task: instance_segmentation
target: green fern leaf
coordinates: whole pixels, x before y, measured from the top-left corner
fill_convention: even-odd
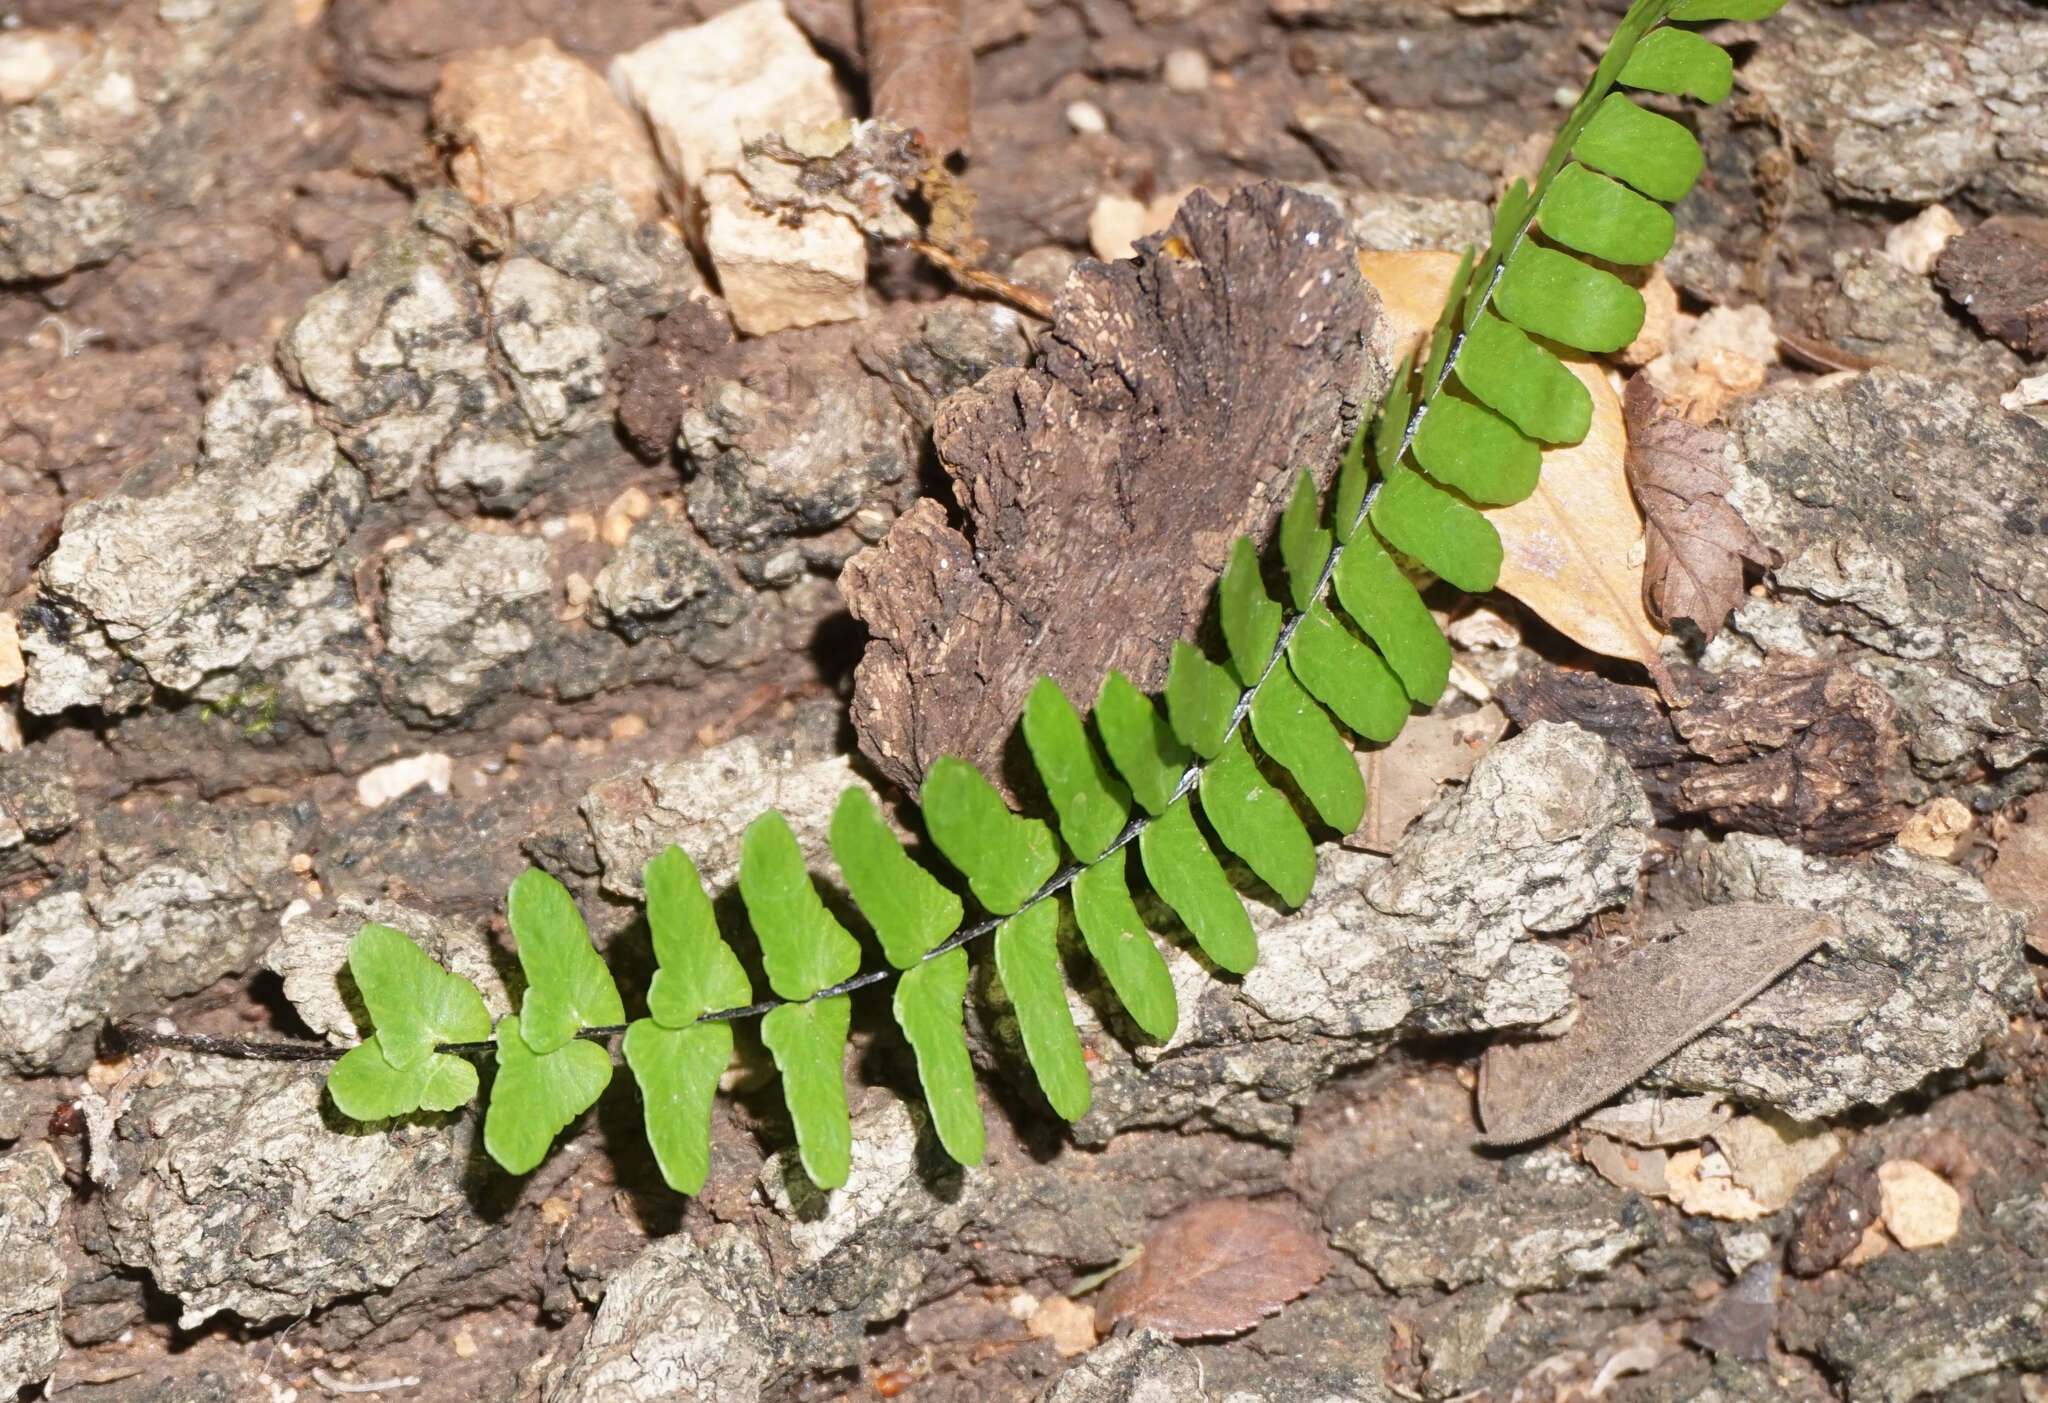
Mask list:
[[[527,1174],[543,1160],[557,1135],[600,1098],[614,1071],[608,1051],[596,1043],[573,1039],[544,1054],[538,1053],[521,1037],[521,1019],[505,1018],[496,1027],[497,1066],[484,1123],[484,1148],[500,1166],[513,1175]]]
[[[1619,264],[1648,265],[1664,257],[1675,239],[1675,219],[1666,208],[1575,162],[1561,170],[1541,203],[1537,219],[1544,234],[1554,241],[1592,257]]]
[[[1450,647],[1415,588],[1371,533],[1361,533],[1341,556],[1335,577],[1336,593],[1346,612],[1378,649],[1412,700],[1424,706],[1435,705],[1447,683],[1451,660]]]
[[[1275,667],[1253,702],[1250,715],[1254,735],[1261,749],[1289,772],[1324,822],[1339,833],[1352,833],[1362,821],[1366,796],[1362,775],[1353,752],[1325,711],[1299,684],[1285,661]]]
[[[957,929],[964,915],[960,898],[909,857],[866,790],[849,786],[836,807],[829,830],[830,847],[855,902],[876,933],[890,963],[901,970],[913,966]]]
[[[964,949],[955,949],[906,971],[897,983],[892,1010],[915,1054],[920,1081],[941,1144],[952,1158],[963,1164],[979,1164],[985,1151],[985,1132],[964,1032],[964,1004],[969,974],[968,958]]]
[[[1120,848],[1078,874],[1071,891],[1075,918],[1084,942],[1109,985],[1132,1018],[1147,1035],[1162,1043],[1171,1040],[1177,1025],[1177,1003],[1170,974],[1130,896],[1126,880],[1126,853]]]
[[[1641,294],[1605,270],[1586,265],[1573,256],[1527,242],[1511,256],[1494,297],[1494,306],[1510,321],[1526,331],[1580,350],[1603,353],[1621,350],[1636,338],[1644,322],[1645,309]]]
[[[1024,906],[1058,868],[1058,843],[1043,821],[1013,815],[994,788],[967,762],[947,755],[936,760],[927,773],[921,796],[923,815],[932,839],[949,861],[966,876],[977,899],[993,914],[1009,914]]]
[[[997,974],[1011,1002],[1027,1058],[1052,1109],[1065,1120],[1077,1120],[1088,1111],[1091,1095],[1084,1056],[1066,999],[1057,955],[1058,904],[1048,899],[1004,921],[996,930],[994,952]]]
[[[1221,750],[1228,735],[1237,703],[1243,691],[1228,670],[1210,661],[1201,650],[1183,640],[1176,640],[1173,646],[1164,695],[1169,723],[1178,739],[1204,757],[1213,757]]]
[[[850,1170],[851,1126],[843,1075],[844,1057],[850,1023],[850,998],[842,996],[781,1005],[764,1016],[760,1033],[776,1064],[797,1137],[799,1159],[806,1173],[818,1187],[828,1189],[843,1187]]]
[[[1645,36],[1629,55],[1616,80],[1625,86],[1672,95],[1690,95],[1708,104],[1720,102],[1730,94],[1733,84],[1733,59],[1726,49],[1688,30],[1665,26]]]
[[[444,969],[406,936],[390,926],[371,923],[362,927],[350,943],[348,965],[370,1018],[381,1059],[397,1070],[411,1070],[436,1057],[467,1067],[468,1063],[433,1052],[438,1044],[482,1041],[490,1037],[491,1018],[475,986],[467,979]],[[443,1069],[441,1076],[455,1075]]]
[[[647,994],[648,1011],[656,1023],[671,1029],[685,1028],[705,1013],[745,1006],[752,998],[752,986],[736,955],[720,934],[711,903],[704,893],[696,866],[682,849],[672,844],[643,867],[647,917],[658,966]]]
[[[1194,936],[1199,947],[1219,968],[1234,974],[1244,974],[1254,966],[1257,956],[1256,936],[1242,901],[1200,831],[1187,798],[1182,798],[1153,820],[1140,835],[1138,846],[1148,882]]]
[[[664,1181],[677,1192],[695,1196],[701,1191],[709,1170],[711,1106],[722,1076],[733,1055],[733,1035],[729,1022],[706,1022],[684,1027],[666,1027],[649,1018],[634,1020],[623,1038],[623,1056],[641,1092],[645,1132]]]
[[[1742,21],[1760,20],[1776,14],[1787,0],[1675,0],[1669,13],[1670,19],[1689,22],[1704,22],[1721,20]]]
[[[1372,429],[1374,462],[1382,472],[1402,455],[1409,422],[1414,410],[1415,396],[1412,374],[1413,356],[1403,360]],[[1336,507],[1340,539],[1349,542],[1362,501],[1353,501],[1348,508],[1341,502]]]
[[[1406,554],[1458,588],[1469,593],[1483,593],[1495,587],[1505,553],[1497,529],[1485,517],[1458,497],[1400,463],[1388,472],[1369,516],[1384,542]]]
[[[543,871],[529,868],[512,883],[507,900],[508,920],[527,985],[519,1016],[521,1044],[536,1056],[546,1056],[565,1046],[581,1028],[620,1025],[626,1021],[622,1000],[607,966],[591,944],[588,931],[566,887]]]
[[[1028,696],[1021,721],[1026,741],[1058,819],[1061,836],[1078,859],[1085,862],[1096,859],[1120,833],[1130,813],[1130,792],[1111,770],[1088,736],[1082,717],[1055,682],[1049,677],[1039,679]]]
[[[351,1119],[368,1122],[405,1116],[421,1110],[438,1112],[455,1110],[471,1101],[480,1089],[477,1071],[465,1058],[447,1054],[432,1054],[406,1068],[393,1066],[374,1032],[365,1042],[343,1055],[329,1071],[326,1087],[337,1108]]]
[[[823,989],[849,979],[859,970],[859,944],[825,907],[810,878],[800,848],[783,815],[772,810],[758,817],[743,834],[740,849],[739,888],[759,943],[771,986],[779,998],[796,1001],[809,999]]]
[[[1221,841],[1291,907],[1300,905],[1308,898],[1316,872],[1314,843],[1286,797],[1266,783],[1240,737],[1234,736],[1223,752],[1204,769],[1199,786],[1203,810]]]
[[[1683,125],[1667,117],[1644,110],[1625,95],[1617,93],[1605,97],[1570,150],[1576,160],[1615,177],[1654,199],[1672,203],[1684,198],[1703,169],[1704,157],[1696,139]]]
[[[1357,527],[1372,475],[1367,465],[1365,436],[1362,432],[1353,436],[1339,465],[1334,487],[1331,522],[1335,537],[1340,542],[1347,542]],[[1412,370],[1412,356],[1404,359],[1394,374],[1390,396],[1406,385]],[[1392,417],[1388,408],[1383,404],[1383,419]]]
[[[1542,459],[1537,445],[1494,411],[1447,394],[1438,396],[1411,445],[1415,459],[1432,478],[1482,505],[1508,505],[1525,499],[1536,487]]]
[[[1411,702],[1399,679],[1378,652],[1352,635],[1324,605],[1318,604],[1301,620],[1290,642],[1288,657],[1295,679],[1357,735],[1371,742],[1388,743],[1400,732],[1410,714]]]
[[[1174,792],[1194,755],[1176,737],[1155,706],[1120,672],[1113,670],[1106,675],[1096,702],[1096,723],[1111,759],[1139,802],[1152,814],[1161,814],[1173,801]]]
[[[1297,611],[1306,611],[1314,601],[1315,589],[1332,547],[1332,534],[1321,525],[1321,503],[1311,474],[1304,470],[1297,479],[1294,490],[1280,520],[1277,537],[1281,560],[1287,576],[1290,596]]]
[[[1219,582],[1219,619],[1232,665],[1243,688],[1257,684],[1276,645],[1282,622],[1282,608],[1270,598],[1263,581],[1257,551],[1250,537],[1241,536],[1233,542],[1228,562]]]
[[[1537,345],[1527,335],[1489,312],[1475,320],[1456,366],[1457,378],[1476,399],[1503,415],[1530,438],[1549,443],[1570,444],[1581,442],[1590,428],[1592,409],[1591,394],[1555,355]]]

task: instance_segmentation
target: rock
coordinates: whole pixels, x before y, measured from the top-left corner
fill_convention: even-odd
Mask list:
[[[2048,353],[2048,240],[2036,229],[2026,229],[1995,219],[1948,243],[1934,267],[1935,280],[1984,332],[2023,354],[2036,357]]]
[[[509,207],[564,193],[594,180],[605,180],[628,203],[636,220],[652,219],[661,211],[661,174],[644,129],[594,70],[543,37],[518,46],[479,49],[457,56],[445,65],[432,104],[433,121],[441,136],[459,146],[449,162],[456,185],[475,206]]]
[[[115,1186],[102,1197],[104,1223],[86,1241],[96,1256],[148,1273],[159,1289],[178,1300],[181,1328],[190,1329],[224,1311],[252,1323],[293,1318],[345,1298],[391,1289],[416,1269],[446,1263],[494,1231],[465,1193],[463,1169],[473,1152],[477,1119],[458,1117],[450,1127],[410,1122],[338,1135],[327,1120],[320,1071],[179,1055],[160,1086],[138,1088],[117,1123]]]
[[[1835,15],[1809,8],[1786,16],[1744,71],[1744,83],[1759,94],[1818,168],[1830,192],[1845,199],[1923,204],[1961,192],[1992,206],[2048,212],[2048,145],[2044,145],[2038,75],[2048,63],[2048,21],[1991,18],[1925,23],[1902,16]]]
[[[1985,404],[1966,381],[1877,370],[1843,383],[1758,394],[1736,412],[1729,463],[1736,485],[1730,500],[1784,563],[1774,576],[1780,597],[1797,605],[1791,638],[1773,625],[1772,649],[1837,654],[1886,687],[1897,706],[1911,769],[1923,786],[1899,796],[1918,803],[1938,788],[1974,804],[1995,803],[2048,782],[2048,586],[2039,543],[2048,523],[2032,505],[2039,490],[2033,465],[2048,460],[2048,426]],[[1735,614],[1735,628],[1747,635],[1768,619],[1753,604]]]
[[[356,779],[356,800],[366,808],[376,808],[422,785],[429,787],[435,794],[445,794],[449,789],[452,772],[452,758],[444,752],[425,752],[383,763],[366,771]]]
[[[538,537],[489,534],[451,526],[428,531],[385,559],[379,615],[388,656],[397,664],[397,700],[427,723],[445,723],[512,685],[511,667],[551,630],[551,549]]]
[[[239,370],[207,408],[201,460],[181,481],[152,496],[109,495],[84,501],[67,513],[62,537],[38,573],[41,594],[24,616],[24,644],[32,660],[24,701],[31,711],[48,714],[75,705],[110,702],[120,668],[97,650],[102,645],[160,688],[187,693],[249,664],[268,670],[295,658],[310,658],[358,627],[347,582],[323,570],[346,540],[365,507],[364,481],[271,369],[251,365]],[[336,591],[346,596],[333,607],[320,607]],[[299,696],[300,703],[319,711],[316,697]]]
[[[865,283],[867,259],[865,235],[850,219],[831,211],[811,210],[793,218],[759,210],[737,177],[715,171],[701,183],[704,208],[703,238],[737,330],[751,336],[765,336],[781,330],[859,319],[866,315]]]
[[[545,438],[586,428],[598,420],[605,391],[605,337],[593,320],[587,286],[532,258],[514,257],[499,265],[489,285],[491,333],[504,355],[508,374],[533,436]]]
[[[702,284],[694,260],[667,222],[639,223],[627,201],[608,183],[585,184],[566,193],[541,197],[519,210],[511,252],[540,262],[587,285],[580,291],[608,337],[622,345],[637,345],[645,335],[644,323],[680,307],[687,296],[702,295]]]
[[[1432,1286],[1451,1290],[1484,1280],[1515,1294],[1563,1289],[1611,1270],[1618,1262],[1662,1240],[1652,1207],[1638,1195],[1618,1191],[1559,1149],[1544,1149],[1494,1165],[1475,1156],[1451,1174],[1438,1154],[1414,1154],[1345,1179],[1331,1194],[1324,1216],[1333,1245],[1355,1257],[1390,1291]]]
[[[156,1008],[167,998],[202,990],[228,973],[247,968],[275,933],[272,912],[283,906],[290,887],[291,828],[274,816],[217,813],[195,804],[133,817],[116,812],[97,815],[95,836],[103,857],[74,888],[55,888],[13,909],[0,945],[0,1062],[24,1073],[79,1072],[91,1063],[95,1036],[104,1018]]]
[[[1756,900],[1839,914],[1846,932],[1723,1022],[1659,1065],[1647,1084],[1714,1093],[1776,1108],[1796,1120],[1824,1120],[1861,1105],[1879,1105],[1942,1072],[1963,1067],[2031,996],[2032,981],[2022,959],[2022,917],[1994,904],[1976,879],[1951,865],[1914,857],[1893,846],[1863,862],[1814,858],[1773,839],[1736,834],[1719,843],[1693,840],[1683,858],[1687,880],[1712,903]]]
[[[281,976],[284,994],[308,1028],[338,1045],[354,1045],[370,1021],[355,994],[353,984],[343,979],[349,943],[367,922],[387,925],[404,933],[444,967],[467,978],[477,987],[494,1019],[511,1013],[511,1001],[494,956],[496,948],[484,933],[465,923],[391,901],[365,902],[343,897],[333,917],[316,918],[296,905],[284,912],[277,940],[263,953],[263,967]]]
[[[1876,1174],[1880,1188],[1882,1220],[1887,1231],[1904,1248],[1915,1250],[1941,1246],[1953,1240],[1960,1226],[1962,1199],[1954,1187],[1933,1170],[1915,1160],[1892,1160],[1879,1165]]]
[[[1805,318],[1824,340],[1879,364],[1930,376],[1970,376],[1984,395],[2008,387],[2018,375],[2022,362],[2004,347],[1973,334],[1928,278],[1907,272],[1887,256],[1873,249],[1838,249],[1833,252],[1834,280],[1818,282],[1805,300]]]
[[[1944,205],[1934,203],[1910,219],[1896,226],[1887,233],[1884,248],[1887,257],[1909,272],[1922,276],[1929,275],[1949,241],[1964,232],[1961,224]]]
[[[611,628],[631,643],[651,633],[707,633],[725,629],[749,609],[748,595],[724,576],[717,560],[683,522],[666,512],[656,512],[634,526],[624,545],[607,560],[592,583],[591,615],[594,622]]]
[[[1159,1332],[1148,1330],[1111,1339],[1085,1354],[1076,1365],[1038,1397],[1038,1403],[1209,1403],[1211,1396],[1203,1387],[1202,1367],[1195,1355]]]
[[[12,612],[0,611],[0,688],[12,687],[22,681],[26,675],[26,667],[19,641],[18,622]]]
[[[63,1260],[59,1224],[71,1196],[59,1158],[46,1143],[22,1147],[0,1160],[0,1392],[13,1392],[48,1380],[63,1352],[62,1309],[68,1274]]]
[[[38,745],[0,756],[0,830],[12,829],[23,839],[37,843],[48,842],[71,828],[80,817],[74,783],[61,755]]]
[[[65,75],[89,51],[92,36],[86,31],[74,29],[18,29],[0,35],[0,106],[12,107],[34,101]]]
[[[2037,1190],[1995,1203],[1984,1215],[1984,1233],[1952,1245],[1919,1252],[1885,1254],[1846,1276],[1838,1289],[1817,1293],[1780,1321],[1783,1347],[1812,1354],[1845,1386],[1850,1403],[1899,1403],[1948,1390],[1955,1384],[2000,1370],[2038,1371],[2048,1366],[2048,1200]]]
[[[481,508],[494,512],[515,512],[559,476],[560,465],[543,456],[532,442],[506,426],[479,428],[459,427],[446,441],[434,462],[434,485],[443,492],[470,491]]]

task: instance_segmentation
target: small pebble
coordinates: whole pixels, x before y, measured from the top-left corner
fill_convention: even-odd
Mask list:
[[[1192,48],[1177,48],[1166,55],[1163,66],[1163,80],[1169,91],[1179,94],[1196,94],[1204,91],[1209,87],[1211,73],[1208,59],[1200,50]]]
[[[1085,100],[1076,100],[1065,109],[1065,118],[1071,129],[1078,135],[1099,135],[1108,131],[1108,121],[1101,109],[1093,103]]]
[[[614,718],[609,724],[608,730],[611,741],[621,742],[633,739],[645,734],[649,728],[645,718],[637,714],[627,714]]]
[[[1883,1225],[1895,1241],[1910,1250],[1939,1246],[1953,1240],[1959,1228],[1962,1204],[1959,1192],[1937,1173],[1915,1160],[1894,1160],[1878,1166]]]
[[[453,1351],[458,1358],[467,1359],[474,1357],[478,1351],[478,1345],[473,1336],[466,1329],[456,1331],[451,1343]]]

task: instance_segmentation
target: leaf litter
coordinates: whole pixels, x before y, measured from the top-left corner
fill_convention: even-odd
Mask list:
[[[1321,1241],[1284,1214],[1237,1198],[1193,1203],[1160,1222],[1148,1237],[1137,1265],[1111,1282],[1097,1305],[1096,1324],[1103,1334],[1115,1323],[1126,1322],[1134,1329],[1155,1329],[1181,1340],[1233,1335],[1245,1331],[1313,1287],[1329,1270],[1328,1252]]]

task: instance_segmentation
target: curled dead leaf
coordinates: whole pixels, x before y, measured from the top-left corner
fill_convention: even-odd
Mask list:
[[[1282,1214],[1236,1198],[1196,1203],[1161,1221],[1146,1240],[1139,1264],[1110,1283],[1097,1307],[1096,1325],[1104,1334],[1114,1322],[1127,1321],[1133,1329],[1154,1328],[1181,1340],[1237,1334],[1312,1288],[1329,1270],[1328,1254],[1321,1240]]]

